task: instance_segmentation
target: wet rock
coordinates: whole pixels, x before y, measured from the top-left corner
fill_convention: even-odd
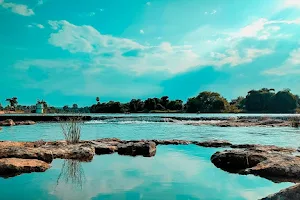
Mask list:
[[[32,125],[37,124],[33,121],[28,121],[30,120],[26,121],[17,121],[16,120],[15,125]]]
[[[183,140],[177,140],[173,139],[175,140],[151,140],[154,142],[158,145],[186,145],[191,144],[191,141]]]
[[[117,151],[118,150],[117,146],[112,145],[108,143],[104,143],[93,141],[91,143],[92,145],[95,149],[95,153],[98,155],[107,154],[111,154]]]
[[[3,148],[0,149],[0,158],[12,158],[31,159],[35,159],[44,161],[48,163],[51,163],[53,159],[53,156],[51,151],[41,148],[30,148],[14,146],[7,147]]]
[[[294,156],[288,152],[284,152],[273,151],[266,147],[267,151],[262,151],[263,148],[256,150],[252,149],[226,150],[222,152],[216,152],[211,158],[212,163],[217,167],[229,172],[237,173],[242,174],[251,174],[260,176],[276,182],[288,181],[293,182],[300,182],[300,157]]]
[[[293,148],[284,147],[280,147],[273,145],[268,145],[250,144],[238,144],[236,145],[232,145],[229,147],[234,148],[241,148],[251,150],[263,152],[274,152],[291,153],[296,152],[297,150]]]
[[[199,146],[206,147],[230,147],[232,145],[229,141],[223,140],[213,140],[209,141],[197,142],[199,141],[192,142],[195,144]]]
[[[153,142],[139,142],[135,143],[133,142],[129,142],[127,143],[119,144],[118,147],[118,154],[123,155],[137,156],[140,155],[146,157],[151,157],[155,155],[156,153],[156,144]]]
[[[0,160],[0,176],[5,177],[11,177],[24,173],[39,172],[43,172],[50,168],[50,165],[47,163],[43,161],[34,159],[30,159],[10,158],[3,158],[1,159]]]
[[[90,161],[92,160],[94,155],[95,155],[95,149],[92,145],[88,144],[69,144],[62,142],[58,142],[60,143],[50,143],[43,146],[42,149],[49,151],[50,151],[54,159],[56,158],[65,159],[71,159],[83,161]]]
[[[14,121],[11,119],[6,119],[8,120],[0,121],[0,126],[15,126],[16,125]]]
[[[298,183],[297,185],[284,189],[277,193],[271,195],[260,200],[299,200],[300,198],[300,186]]]
[[[267,159],[265,156],[258,153],[253,153],[251,154],[245,151],[233,150],[226,150],[222,152],[217,152],[211,156],[211,161],[215,166],[224,170],[230,172],[242,173],[246,168],[249,168],[255,166],[259,163]]]

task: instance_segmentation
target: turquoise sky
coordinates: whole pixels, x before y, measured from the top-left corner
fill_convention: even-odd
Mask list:
[[[0,95],[2,104],[6,105],[4,100],[9,97],[18,96],[20,104],[34,104],[37,99],[43,99],[52,105],[61,105],[77,103],[82,106],[94,103],[96,96],[100,96],[101,101],[114,100],[125,102],[133,98],[143,98],[166,95],[173,99],[178,98],[185,100],[204,90],[218,91],[229,100],[240,95],[245,96],[249,90],[265,87],[280,89],[289,88],[295,93],[300,94],[300,0],[148,0],[0,0],[0,51],[1,81]]]

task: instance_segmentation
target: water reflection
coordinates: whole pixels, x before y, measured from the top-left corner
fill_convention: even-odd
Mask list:
[[[85,176],[84,171],[82,167],[81,162],[76,160],[64,160],[64,162],[62,166],[61,171],[57,179],[57,182],[56,187],[61,183],[59,182],[64,181],[64,183],[69,184],[69,183],[74,187],[78,187],[81,189],[86,179]]]

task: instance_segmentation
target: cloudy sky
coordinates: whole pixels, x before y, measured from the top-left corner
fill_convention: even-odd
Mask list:
[[[227,100],[240,95],[245,96],[248,90],[269,87],[279,90],[289,88],[295,93],[300,94],[300,0],[253,0],[249,1],[237,0],[89,0],[0,0],[0,49],[1,83],[0,94],[2,105],[7,97],[18,96],[20,104],[34,104],[37,99],[45,99],[50,105],[61,105],[77,103],[81,105],[89,105],[95,102],[95,97],[100,95],[101,101],[114,100],[125,102],[133,98],[143,98],[166,95],[173,99],[178,98],[185,100],[204,90],[220,92]]]

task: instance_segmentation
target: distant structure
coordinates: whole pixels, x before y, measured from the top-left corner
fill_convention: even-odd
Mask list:
[[[44,104],[42,102],[38,101],[36,105],[36,113],[41,114],[45,113],[44,112]]]

